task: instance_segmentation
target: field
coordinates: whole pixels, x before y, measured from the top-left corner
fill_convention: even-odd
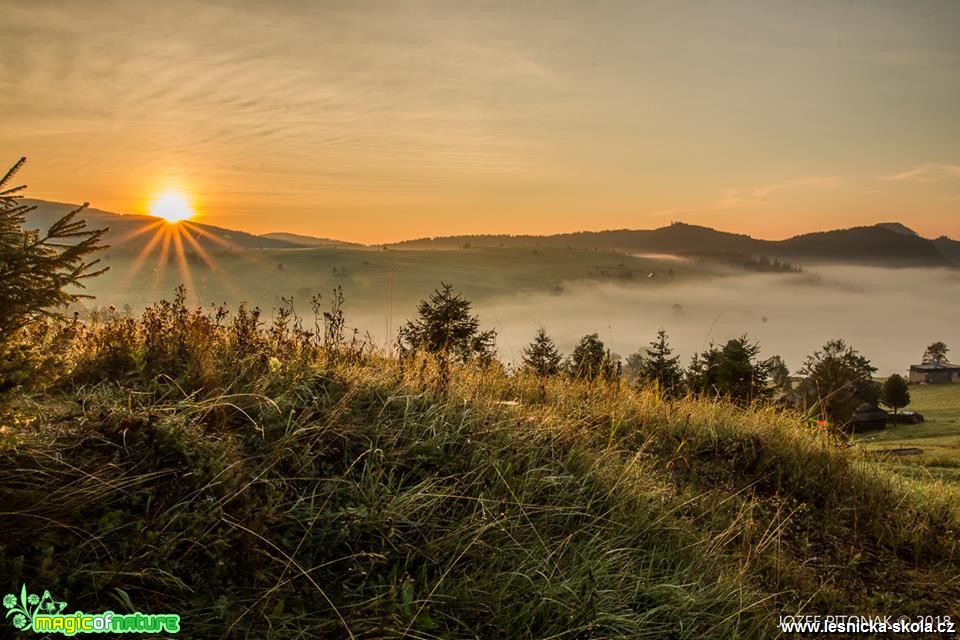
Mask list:
[[[920,448],[924,453],[913,456],[904,456],[888,460],[891,466],[914,476],[928,474],[935,478],[960,482],[960,384],[942,385],[910,385],[911,403],[905,410],[920,412],[924,417],[926,422],[915,425],[896,425],[878,433],[865,434],[858,439],[867,450],[880,453],[895,448]]]

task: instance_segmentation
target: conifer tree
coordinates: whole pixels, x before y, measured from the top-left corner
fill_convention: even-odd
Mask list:
[[[23,333],[37,328],[35,323],[42,318],[60,315],[65,306],[79,299],[93,297],[76,291],[83,286],[83,281],[108,270],[97,266],[100,260],[90,260],[90,255],[106,247],[100,242],[107,229],[89,230],[84,219],[75,219],[87,204],[71,211],[52,224],[46,232],[26,229],[26,215],[36,207],[23,204],[21,200],[24,186],[10,187],[9,182],[26,162],[22,157],[0,180],[0,393],[24,383],[36,375],[42,361],[50,360],[52,354],[44,352],[38,342]]]
[[[441,288],[434,291],[428,300],[421,300],[418,306],[418,317],[408,322],[400,329],[397,342],[401,353],[422,349],[431,353],[444,355],[463,362],[477,358],[481,360],[492,360],[496,354],[495,344],[496,330],[481,331],[479,318],[471,313],[471,302],[454,292],[451,284],[441,282]]]
[[[71,287],[83,287],[83,281],[107,271],[107,267],[98,267],[99,260],[89,260],[92,254],[107,247],[100,242],[107,229],[87,230],[85,220],[76,217],[87,205],[83,205],[69,212],[51,225],[45,233],[25,229],[26,214],[36,208],[21,203],[24,186],[10,187],[8,183],[25,163],[26,158],[21,158],[0,180],[0,340],[10,337],[18,330],[43,316],[56,315],[60,308],[81,298],[92,297],[75,291],[71,291]]]
[[[661,328],[657,334],[657,338],[650,343],[650,347],[644,355],[640,364],[638,374],[638,384],[642,386],[656,383],[659,389],[666,393],[675,393],[679,388],[682,376],[678,355],[671,357],[672,351],[668,343],[666,331]]]
[[[578,342],[572,354],[568,367],[569,374],[576,378],[587,379],[599,379],[612,380],[620,376],[621,370],[620,364],[616,362],[611,351],[607,349],[596,332],[585,336]]]
[[[541,377],[556,375],[560,370],[562,356],[555,343],[547,334],[544,328],[540,327],[533,341],[523,349],[522,355],[524,367]]]

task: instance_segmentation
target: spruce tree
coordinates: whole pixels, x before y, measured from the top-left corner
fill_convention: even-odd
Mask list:
[[[523,349],[522,355],[524,367],[539,376],[543,377],[555,375],[560,371],[562,356],[555,343],[546,333],[544,328],[540,327],[533,341]]]
[[[400,329],[397,342],[401,354],[419,349],[432,353],[445,355],[459,361],[466,362],[475,358],[482,360],[492,360],[496,354],[495,342],[496,330],[481,331],[479,318],[471,313],[471,302],[454,292],[451,284],[441,282],[441,288],[434,291],[428,300],[421,300],[418,306],[418,317],[408,322]]]
[[[53,355],[44,349],[29,332],[44,329],[37,324],[40,319],[59,316],[66,305],[79,299],[93,297],[76,291],[86,280],[107,270],[97,267],[99,261],[88,259],[92,254],[104,248],[100,241],[107,229],[88,230],[84,220],[75,218],[86,205],[73,210],[58,220],[44,233],[26,228],[26,215],[36,207],[21,203],[24,186],[10,187],[9,182],[24,164],[26,159],[22,157],[0,180],[0,394],[41,375],[44,362],[51,363]]]
[[[9,340],[20,329],[44,316],[56,315],[66,305],[79,299],[92,297],[70,289],[83,287],[83,281],[107,271],[107,267],[98,267],[99,260],[89,260],[92,254],[107,247],[100,242],[107,229],[87,230],[85,220],[76,217],[87,205],[83,205],[69,212],[51,225],[45,233],[25,229],[26,214],[36,208],[20,202],[24,186],[10,187],[8,183],[25,163],[26,158],[21,158],[0,180],[0,341]]]
[[[767,398],[771,391],[768,387],[769,371],[769,361],[757,361],[760,350],[758,343],[751,343],[746,335],[737,338],[729,340],[723,347],[711,344],[707,350],[700,354],[694,356],[687,372],[687,384],[691,391],[725,397],[738,404],[747,404],[755,400]]]
[[[619,363],[615,362],[611,351],[607,349],[597,333],[585,335],[578,343],[571,356],[568,366],[568,370],[571,376],[582,379],[599,379],[612,380],[618,377],[621,370]]]
[[[638,373],[638,382],[640,386],[656,383],[659,389],[666,393],[674,393],[678,390],[682,376],[678,355],[671,357],[672,351],[669,345],[665,330],[661,328],[657,334],[657,338],[650,343],[650,347],[642,358]]]

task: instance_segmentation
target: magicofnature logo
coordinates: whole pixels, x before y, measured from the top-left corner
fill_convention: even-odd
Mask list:
[[[12,618],[11,622],[17,630],[41,633],[59,633],[70,636],[80,633],[179,633],[180,616],[175,614],[146,614],[139,612],[128,614],[116,614],[112,611],[96,614],[86,614],[80,611],[64,614],[67,603],[55,600],[48,591],[44,591],[42,596],[28,593],[26,585],[22,585],[19,598],[13,594],[5,595],[2,602],[7,611],[5,618]]]

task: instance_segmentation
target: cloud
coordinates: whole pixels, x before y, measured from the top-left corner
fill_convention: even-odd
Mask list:
[[[947,179],[956,179],[960,178],[960,166],[954,165],[932,163],[928,163],[919,167],[899,173],[879,177],[878,179],[884,181],[904,181],[924,183],[937,182]]]
[[[805,176],[794,179],[762,186],[753,190],[752,195],[753,199],[760,202],[766,203],[770,196],[779,192],[799,188],[822,187],[829,187],[837,185],[840,181],[839,177],[833,176]]]
[[[826,176],[805,176],[755,188],[748,194],[734,188],[727,188],[722,191],[717,200],[696,206],[680,207],[672,207],[648,212],[649,216],[659,216],[708,213],[738,209],[759,208],[767,206],[772,203],[767,199],[772,195],[782,191],[803,188],[832,187],[840,182],[840,177]]]

